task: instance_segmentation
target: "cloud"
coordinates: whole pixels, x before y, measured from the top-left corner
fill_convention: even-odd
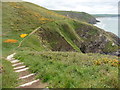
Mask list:
[[[49,9],[56,10],[65,10],[80,11],[80,12],[83,11],[89,13],[97,13],[101,14],[102,12],[102,14],[107,13],[105,14],[112,13],[117,13],[118,11],[118,1],[120,0],[23,0],[26,1],[31,2],[47,8]]]

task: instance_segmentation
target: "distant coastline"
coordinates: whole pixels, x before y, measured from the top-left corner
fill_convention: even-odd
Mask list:
[[[119,17],[120,15],[120,14],[92,14],[93,16],[97,18],[98,17]]]
[[[118,16],[110,16],[112,17],[108,16],[109,17],[105,16],[107,17],[97,17],[96,19],[100,21],[99,23],[95,24],[95,26],[96,26],[103,29],[108,32],[111,32],[117,35],[118,36],[119,36],[118,33]]]

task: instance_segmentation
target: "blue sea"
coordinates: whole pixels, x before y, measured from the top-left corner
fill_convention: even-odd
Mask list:
[[[118,34],[118,17],[98,17],[100,18],[95,18],[100,21],[101,22],[99,22],[96,24],[94,25],[105,30],[106,31],[111,32],[115,34],[120,37],[120,34]]]

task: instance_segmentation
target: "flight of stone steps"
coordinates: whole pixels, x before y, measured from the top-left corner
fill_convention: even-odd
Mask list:
[[[16,53],[12,54],[7,57],[7,60],[11,62],[15,72],[18,73],[19,77],[18,80],[21,81],[19,86],[16,88],[44,88],[48,85],[46,84],[41,83],[39,79],[36,80],[35,77],[36,74],[35,73],[31,73],[28,71],[29,67],[26,67],[24,64],[24,62],[22,62],[19,60],[17,60],[13,58]]]

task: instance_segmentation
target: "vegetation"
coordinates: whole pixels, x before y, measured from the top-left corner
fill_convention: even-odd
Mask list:
[[[2,59],[3,68],[2,77],[2,88],[15,88],[17,85],[17,81],[18,83],[17,78],[18,78],[17,75],[13,70],[13,68],[10,62],[5,60],[6,59]]]
[[[117,66],[114,66],[107,62],[109,61],[116,62],[117,57],[103,55],[97,54],[84,54],[73,52],[28,52],[19,52],[15,57],[20,60],[24,62],[25,62],[26,65],[30,67],[30,69],[33,73],[37,73],[37,78],[43,79],[41,80],[44,82],[50,83],[48,87],[61,88],[118,88],[118,70]],[[101,64],[96,64],[94,61],[98,60],[96,59],[101,59],[98,61],[103,61],[105,62],[100,65]],[[32,58],[33,57],[35,58]]]
[[[94,18],[95,17],[87,13],[83,12],[69,11],[56,11],[58,10],[54,11],[56,10],[53,11],[59,14],[63,15],[69,18],[70,18],[84,22],[91,23],[92,24],[94,24],[98,21]]]
[[[114,51],[118,50],[118,46],[116,45],[111,45],[114,43],[111,42],[109,42],[105,45],[106,49],[105,47],[103,51],[108,53],[111,52],[116,52]]]
[[[73,88],[78,87],[83,88],[81,87],[87,88],[85,87],[92,88],[114,88],[118,87],[117,84],[118,83],[117,78],[117,72],[118,74],[117,66],[111,65],[111,63],[104,64],[104,63],[98,65],[93,63],[97,60],[103,60],[104,58],[108,58],[113,61],[113,60],[118,58],[113,56],[108,56],[100,54],[85,54],[81,53],[84,52],[84,47],[88,47],[88,50],[89,52],[100,51],[102,52],[103,48],[99,50],[95,49],[97,48],[96,43],[100,46],[101,43],[105,45],[107,43],[104,41],[111,41],[111,43],[117,41],[113,38],[106,32],[92,25],[85,22],[72,19],[58,14],[53,11],[48,10],[44,8],[30,3],[24,2],[16,3],[10,2],[8,3],[3,3],[3,32],[2,36],[3,36],[2,42],[3,48],[2,47],[3,53],[3,57],[5,57],[10,54],[15,52],[17,53],[16,58],[21,60],[21,61],[25,62],[26,65],[30,67],[31,71],[37,73],[37,78],[40,78],[45,82],[49,83],[50,87]],[[12,76],[13,72],[11,67],[9,68],[11,73],[7,72],[3,76],[4,81],[4,86],[7,87],[14,87],[15,85],[15,77]],[[5,77],[11,77],[8,81],[12,81],[10,79],[13,78],[13,81],[11,85],[6,83],[8,78]],[[3,60],[3,62],[6,66],[7,71],[10,65],[7,65],[7,61]],[[91,47],[88,45],[92,45],[91,51],[89,51]],[[111,49],[115,47],[110,47],[110,51]],[[105,51],[108,52],[107,48]],[[118,46],[116,43],[114,45]]]
[[[4,33],[3,37],[3,55],[7,55],[8,51],[13,52],[13,48],[17,47],[23,39],[25,44],[28,41],[24,40],[24,35],[28,35],[37,28],[40,27],[34,34],[34,38],[33,35],[30,40],[29,38],[29,44],[30,46],[24,44],[24,47],[21,46],[22,49],[31,47],[33,48],[36,47],[40,48],[39,45],[42,47],[45,46],[47,50],[58,51],[77,51],[81,52],[80,48],[81,49],[84,46],[89,47],[88,45],[92,44],[98,40],[99,42],[99,38],[102,42],[101,38],[107,39],[112,42],[115,40],[104,31],[94,26],[84,22],[82,22],[63,16],[51,11],[39,6],[30,3],[24,2],[25,3],[21,2],[22,3],[3,3],[3,33]],[[15,39],[17,43],[12,44],[6,43],[4,41],[7,40],[12,40],[10,39]],[[34,44],[32,42],[40,43],[33,46],[32,45]],[[104,37],[100,37],[100,34],[104,35],[102,36]],[[92,51],[88,50],[88,51],[93,52],[95,51]],[[115,47],[110,47],[111,49]],[[103,53],[101,52],[103,51],[99,52],[97,53]],[[21,34],[22,36],[23,38],[21,38]],[[92,46],[95,48],[99,48]],[[39,42],[37,41],[38,39],[39,41]],[[97,42],[97,43],[101,44],[98,42]],[[102,47],[101,51],[103,49]],[[106,43],[108,42],[103,42]],[[89,49],[92,47],[88,48]]]
[[[3,42],[5,43],[15,43],[19,41],[12,39],[8,39]]]

